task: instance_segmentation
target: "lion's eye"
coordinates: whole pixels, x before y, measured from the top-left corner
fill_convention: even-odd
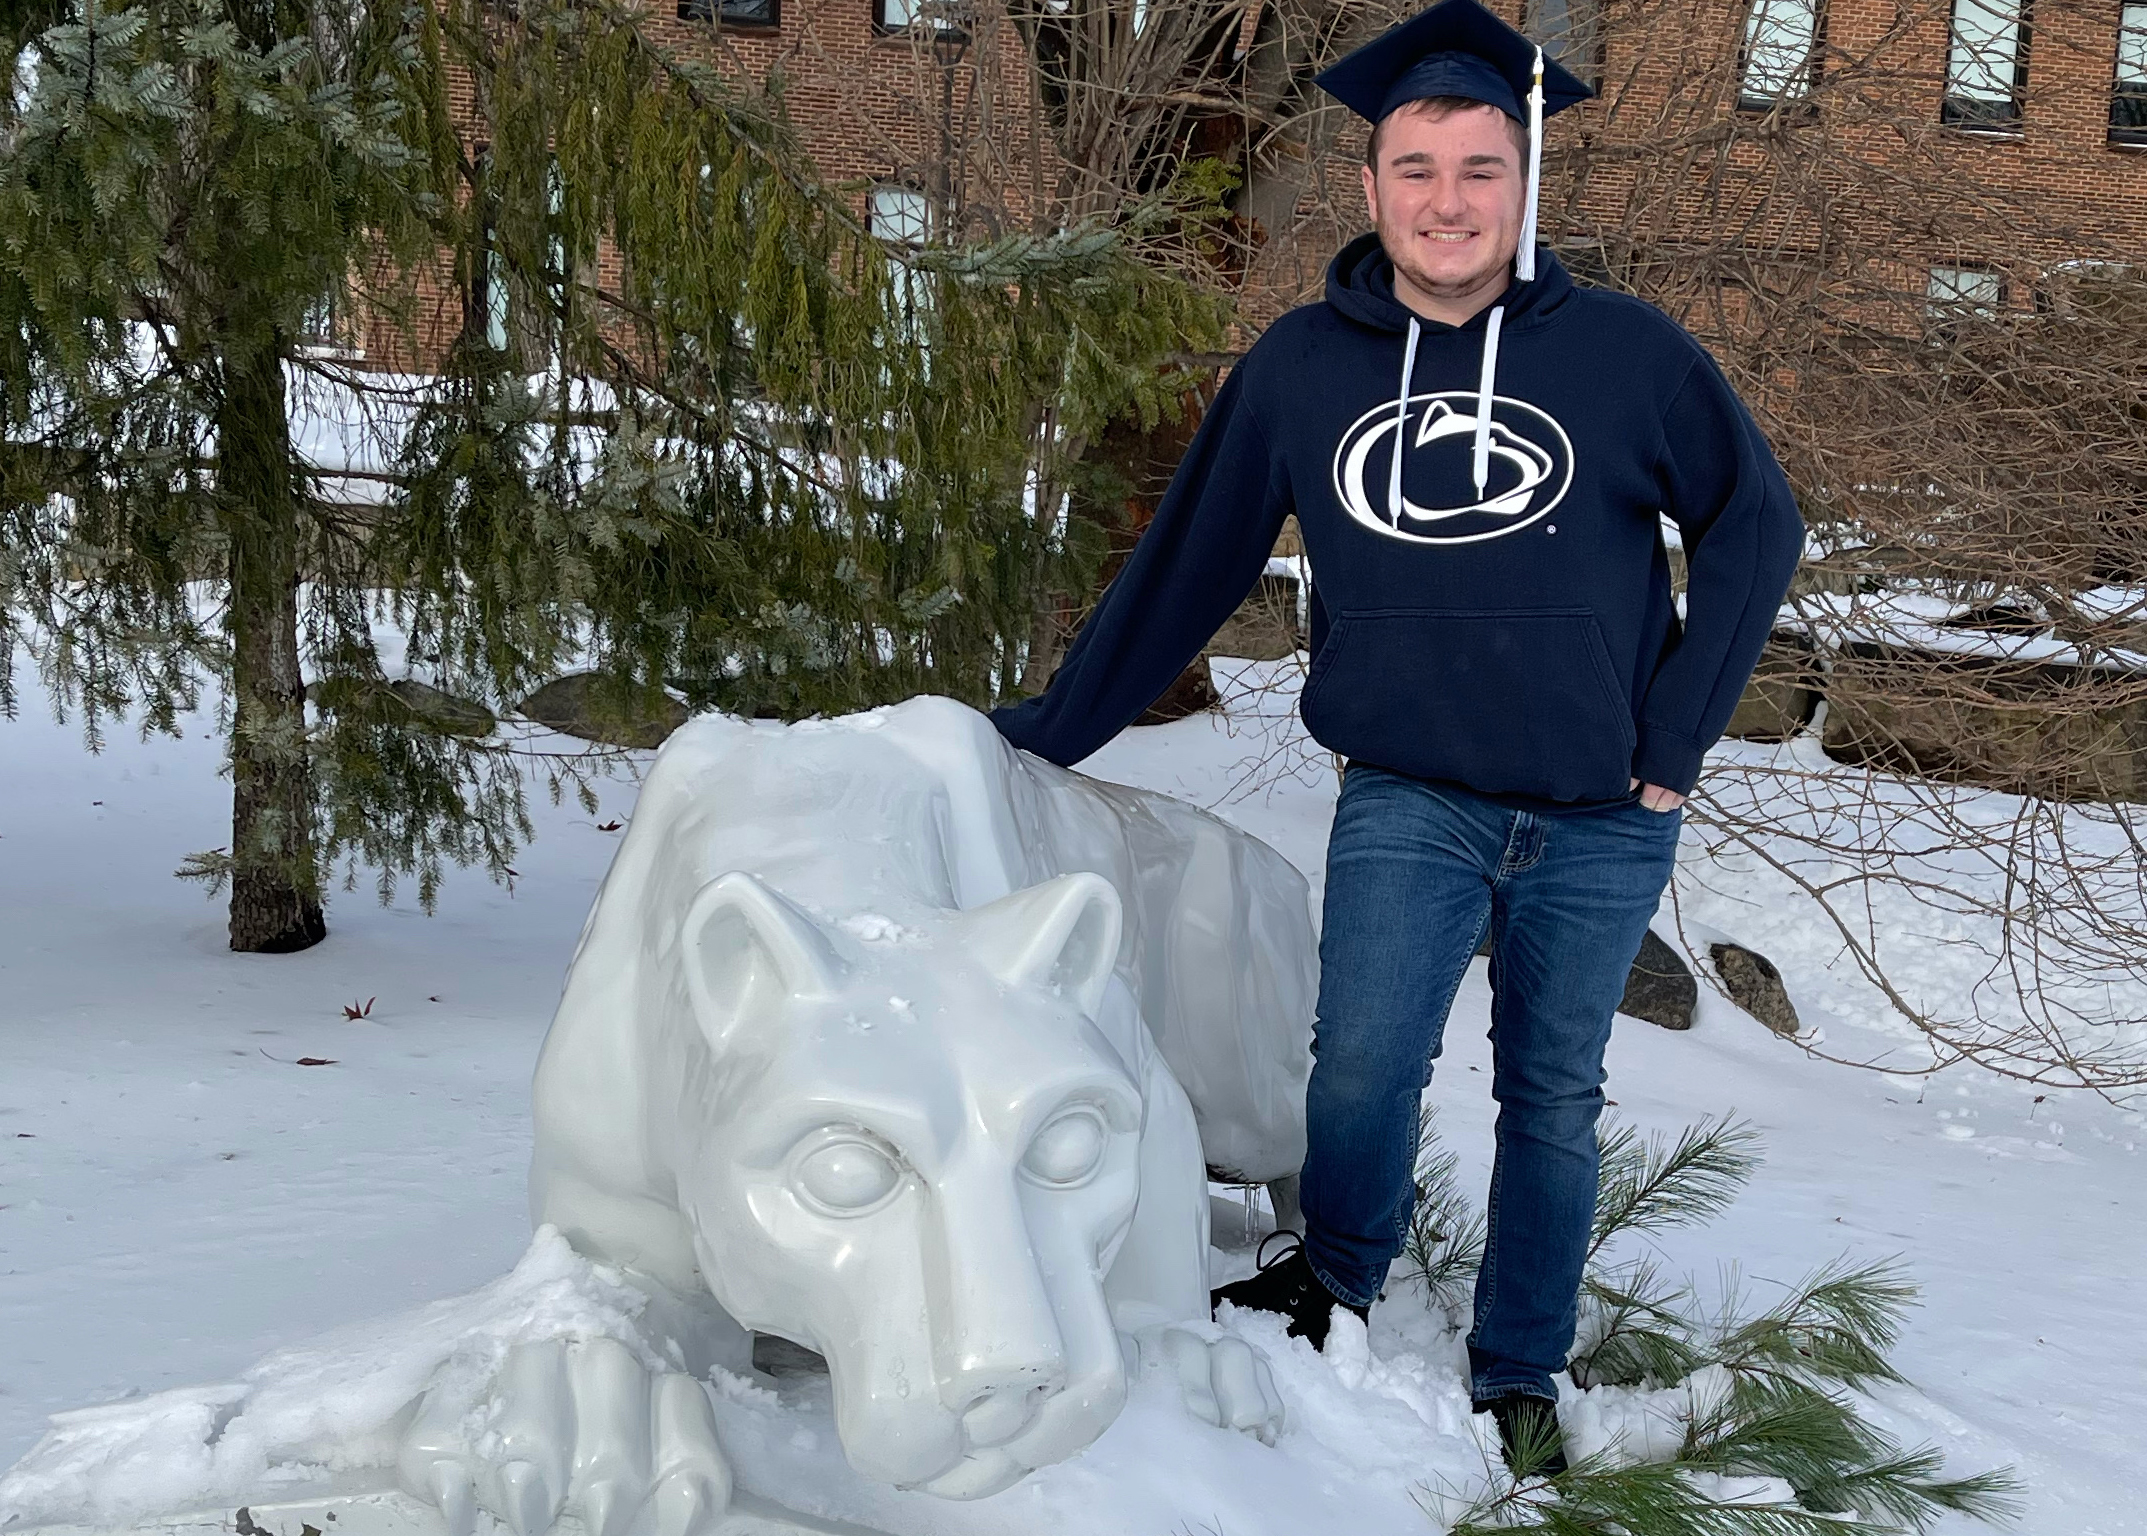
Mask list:
[[[1023,1159],[1023,1168],[1033,1178],[1048,1185],[1067,1186],[1077,1185],[1094,1173],[1102,1161],[1108,1134],[1100,1113],[1085,1105],[1062,1113],[1039,1130]]]
[[[893,1192],[902,1178],[900,1167],[887,1150],[867,1142],[847,1139],[825,1144],[799,1161],[794,1172],[794,1184],[809,1200],[832,1214],[850,1215],[878,1204]]]

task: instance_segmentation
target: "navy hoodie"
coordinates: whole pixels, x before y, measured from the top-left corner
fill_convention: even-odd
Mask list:
[[[1706,352],[1662,312],[1630,296],[1577,287],[1546,249],[1532,281],[1509,285],[1497,337],[1487,338],[1490,309],[1457,327],[1414,316],[1394,295],[1392,267],[1374,234],[1341,250],[1329,268],[1325,300],[1283,315],[1228,375],[1144,535],[1042,694],[992,716],[1011,743],[1070,766],[1109,741],[1158,697],[1255,585],[1287,513],[1298,515],[1313,576],[1310,669],[1299,704],[1309,734],[1340,755],[1540,808],[1626,799],[1632,778],[1687,793],[1731,714],[1765,642],[1804,542],[1789,485],[1759,432]],[[1679,527],[1690,574],[1683,622],[1673,601],[1659,517]],[[1489,429],[1479,429],[1479,399],[1492,396]]]

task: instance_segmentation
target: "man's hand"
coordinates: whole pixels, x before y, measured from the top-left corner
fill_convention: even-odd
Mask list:
[[[1640,804],[1652,811],[1666,813],[1677,809],[1686,802],[1687,796],[1653,784],[1641,785],[1640,781],[1635,778],[1629,781],[1629,788],[1640,787]]]

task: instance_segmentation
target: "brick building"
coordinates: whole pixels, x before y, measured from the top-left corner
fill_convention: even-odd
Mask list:
[[[1701,269],[1727,245],[1783,258],[1849,242],[1867,269],[1859,282],[1941,306],[2031,306],[2054,267],[2147,259],[2147,0],[1489,0],[1603,93],[1549,125],[1545,233],[1584,275],[1640,248]],[[661,0],[657,34],[744,80],[776,80],[823,177],[850,186],[876,231],[900,241],[950,220],[969,239],[1052,224],[1073,200],[1021,34],[1000,0]],[[1300,72],[1285,101],[1286,122],[1249,166],[1240,150],[1252,135],[1220,99],[1198,150],[1236,159],[1245,173],[1248,243],[1242,309],[1250,336],[1281,310],[1316,294],[1327,256],[1366,223],[1356,172],[1363,129],[1307,85]],[[1266,0],[1246,0],[1234,53],[1246,72],[1300,15]],[[1344,44],[1416,8],[1405,0],[1384,12],[1333,12]],[[1675,280],[1634,284],[1687,316]],[[1172,0],[1126,0],[1134,19]],[[494,330],[506,325],[503,300],[492,296]]]
[[[1599,97],[1555,118],[1547,129],[1545,234],[1583,275],[1603,265],[1691,320],[1705,307],[1669,273],[1641,281],[1618,251],[1722,274],[1724,251],[1737,247],[1745,260],[1792,266],[1825,246],[1835,270],[1861,264],[1860,286],[1939,306],[2033,306],[2051,271],[2074,264],[2147,262],[2147,4],[2140,0],[1486,0],[1599,89]],[[1299,210],[1299,245],[1270,265],[1264,288],[1296,298],[1313,294],[1325,253],[1364,224],[1354,169],[1363,134],[1353,123],[1337,135]]]

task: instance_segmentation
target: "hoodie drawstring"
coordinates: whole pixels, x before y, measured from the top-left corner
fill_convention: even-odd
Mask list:
[[[1400,526],[1403,502],[1402,491],[1402,464],[1405,438],[1407,434],[1408,405],[1415,361],[1421,332],[1418,321],[1412,316],[1409,321],[1402,370],[1396,405],[1397,415],[1394,440],[1390,457],[1388,492],[1388,507],[1390,523],[1396,527]]]
[[[1487,485],[1490,433],[1495,396],[1497,358],[1504,308],[1502,303],[1491,310],[1487,320],[1476,406],[1476,418],[1472,458],[1472,471],[1476,492],[1481,498]]]

